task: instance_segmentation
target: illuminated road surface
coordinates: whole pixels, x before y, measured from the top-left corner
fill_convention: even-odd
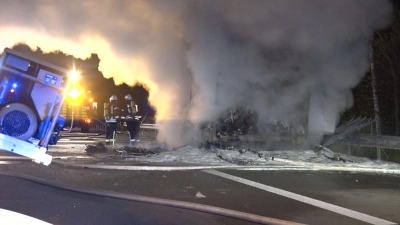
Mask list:
[[[215,206],[294,222],[312,224],[394,224],[400,220],[398,209],[400,197],[399,175],[369,174],[361,174],[345,172],[293,171],[250,171],[236,170],[202,171],[198,170],[188,171],[120,171],[93,169],[75,169],[53,164],[47,167],[27,162],[0,165],[1,171],[12,171],[31,175],[62,183],[96,189],[182,201]],[[16,211],[55,224],[253,224],[248,222],[193,211],[94,196],[56,189],[9,177],[0,176],[0,208]]]

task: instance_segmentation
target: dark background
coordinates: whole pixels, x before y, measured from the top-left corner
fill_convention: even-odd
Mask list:
[[[67,55],[60,51],[57,51],[49,53],[45,53],[38,47],[34,52],[28,45],[21,43],[19,43],[11,48],[20,52],[27,54],[61,67],[72,70],[72,65],[75,65],[80,74],[80,82],[85,89],[85,93],[90,90],[90,94],[86,93],[84,101],[88,101],[89,97],[92,97],[94,102],[98,102],[98,119],[103,119],[103,106],[105,102],[109,102],[109,96],[116,95],[121,105],[125,104],[124,96],[130,94],[137,105],[139,109],[139,115],[145,116],[148,118],[154,117],[155,113],[155,109],[151,107],[148,101],[149,93],[145,85],[139,83],[133,86],[129,86],[125,84],[115,86],[113,78],[104,78],[103,74],[98,69],[100,60],[97,54],[92,54],[88,59],[78,59],[70,55]]]

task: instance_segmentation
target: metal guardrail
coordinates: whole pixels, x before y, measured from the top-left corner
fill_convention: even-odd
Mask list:
[[[322,146],[328,146],[334,143],[343,139],[358,130],[362,129],[362,128],[370,125],[375,121],[374,119],[364,118],[358,118],[349,121],[341,126],[337,127],[334,133],[324,138],[324,139],[321,143]]]
[[[153,135],[157,135],[159,127],[159,125],[155,124],[141,124],[140,129],[141,127],[141,133],[144,134]],[[101,131],[105,132],[106,130],[106,125],[105,121],[97,120],[98,119],[93,119],[92,125],[90,128],[91,131]]]
[[[160,127],[156,124],[141,124],[141,126],[139,127],[146,129],[153,129],[158,130],[159,128]]]
[[[92,126],[91,125],[90,130],[97,131],[106,131],[106,123],[102,121],[95,119],[93,119]]]
[[[142,135],[144,135],[156,137],[158,133],[159,126],[156,124],[141,124],[140,129],[141,136]]]
[[[351,135],[341,140],[339,140],[338,143],[350,146],[360,146],[365,147],[382,148],[386,148],[391,149],[400,150],[400,137],[398,136],[385,136],[365,135]]]

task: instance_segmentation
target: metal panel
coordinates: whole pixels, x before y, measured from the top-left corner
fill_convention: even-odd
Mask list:
[[[46,154],[47,149],[43,147],[38,146],[28,142],[20,140],[17,139],[0,133],[0,149],[8,151],[17,154],[28,157],[34,160],[35,162],[42,163],[45,165],[49,165],[50,164],[52,160],[52,156]]]

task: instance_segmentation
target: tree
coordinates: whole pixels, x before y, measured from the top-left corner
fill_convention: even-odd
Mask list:
[[[390,26],[386,29],[378,32],[376,32],[376,37],[373,43],[375,47],[375,53],[374,70],[377,69],[382,77],[390,77],[389,82],[383,82],[386,80],[381,78],[383,86],[384,85],[391,88],[392,93],[384,93],[384,95],[391,100],[393,104],[388,104],[394,106],[389,108],[390,112],[389,115],[391,116],[390,120],[394,122],[394,135],[400,135],[400,88],[399,90],[400,73],[400,12],[398,9],[394,9],[394,17],[393,21]],[[371,64],[371,70],[373,69]]]
[[[381,124],[381,116],[379,107],[379,103],[377,91],[377,86],[375,69],[374,54],[374,45],[373,47],[374,40],[372,36],[372,40],[370,46],[370,51],[371,77],[371,83],[373,95],[374,107],[375,116],[376,132],[379,137],[382,133]],[[377,160],[381,160],[381,151],[378,147],[377,152]]]
[[[375,67],[374,54],[374,49],[373,45],[374,41],[373,37],[371,42],[370,49],[370,68],[371,78],[371,82],[373,97],[374,107],[374,111],[376,123],[376,131],[377,135],[381,135],[382,134],[381,121],[381,116],[380,112],[378,94],[377,83]]]

